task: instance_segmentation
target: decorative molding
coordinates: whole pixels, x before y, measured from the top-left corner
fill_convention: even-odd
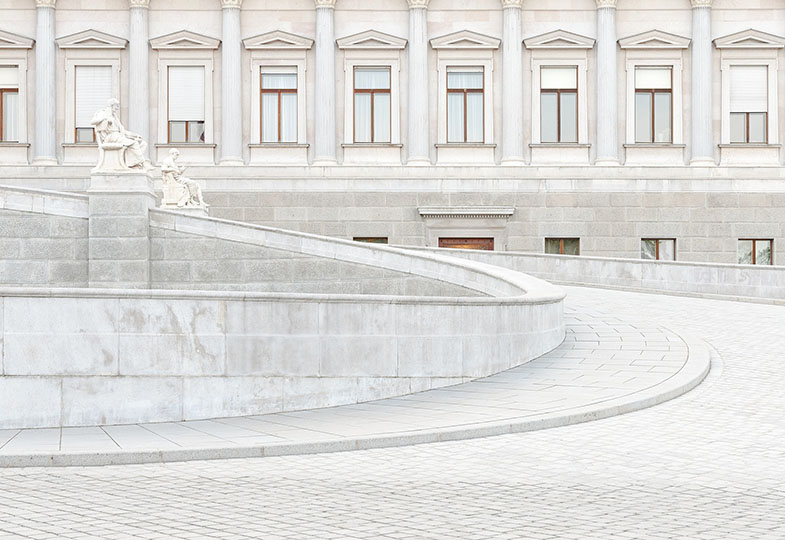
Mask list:
[[[317,8],[334,8],[336,3],[336,0],[314,0],[316,9]]]
[[[36,0],[36,7],[39,8],[49,8],[47,7],[55,8],[56,0]]]
[[[496,49],[500,46],[501,40],[493,37],[466,30],[457,32],[438,37],[430,40],[431,46],[435,49]]]
[[[410,9],[420,8],[425,9],[427,9],[429,5],[429,0],[408,0],[408,4]]]
[[[688,38],[668,33],[656,29],[627,37],[619,40],[619,44],[622,49],[685,49],[689,47],[691,40]]]
[[[714,43],[717,48],[737,48],[741,49],[746,48],[760,49],[781,48],[785,47],[785,38],[753,29],[748,29],[733,34],[715,39]]]
[[[401,38],[380,32],[376,30],[370,30],[360,33],[344,37],[337,40],[338,49],[404,49],[407,43],[406,39]]]
[[[35,41],[29,38],[0,30],[0,49],[28,49],[32,48]]]
[[[528,38],[523,41],[527,49],[590,49],[594,47],[595,40],[591,38],[573,33],[563,30],[556,30],[551,32]]]
[[[149,8],[150,0],[130,0],[130,7],[133,8]]]
[[[217,49],[221,43],[220,40],[185,30],[180,31],[157,37],[150,40],[151,47],[154,49]]]
[[[221,0],[221,7],[224,9],[240,9],[242,6],[242,1],[244,0]]]
[[[59,48],[64,49],[123,49],[127,46],[128,40],[92,29],[89,29],[81,32],[61,37],[55,40]]]
[[[473,218],[477,219],[496,218],[502,218],[507,219],[514,214],[516,208],[512,207],[488,206],[433,206],[431,207],[422,207],[418,208],[419,215],[425,219],[434,218]]]
[[[523,2],[523,0],[501,0],[504,9],[509,8],[522,8]]]
[[[691,0],[692,7],[695,8],[702,7],[706,7],[711,8],[713,0]]]
[[[617,0],[596,0],[596,4],[598,9],[601,8],[616,8],[617,2]]]
[[[278,49],[288,49],[307,50],[312,48],[315,40],[278,30],[243,39],[243,44],[246,49],[251,50]]]

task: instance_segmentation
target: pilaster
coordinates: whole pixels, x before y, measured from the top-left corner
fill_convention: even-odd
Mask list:
[[[427,12],[429,0],[408,0],[409,8],[409,45],[408,58],[409,62],[408,85],[408,129],[407,144],[408,154],[407,165],[431,165],[430,153],[429,88]]]
[[[597,129],[596,145],[597,144],[596,164],[611,165],[619,163],[618,150],[618,108],[617,85],[617,43],[616,20],[616,0],[597,0],[597,115],[596,119]]]
[[[315,114],[314,165],[331,165],[337,163],[336,146],[335,77],[335,48],[334,11],[336,0],[314,0],[316,9],[316,29],[315,52],[316,59],[315,72]]]
[[[502,145],[502,165],[524,165],[523,150],[523,111],[522,90],[523,86],[521,12],[523,0],[502,0],[503,11],[503,63],[502,130],[503,134]]]
[[[46,165],[57,163],[56,150],[56,87],[55,83],[56,73],[55,32],[55,8],[56,0],[36,0],[36,42],[35,51],[36,57],[35,80],[35,125],[34,164]]]
[[[222,107],[221,152],[220,165],[239,165],[243,164],[242,151],[242,128],[243,124],[242,109],[241,35],[240,14],[243,0],[221,0],[222,12]]]
[[[150,0],[130,0],[129,19],[129,70],[128,129],[140,135],[144,141],[150,141],[149,118],[149,46],[148,11]],[[149,158],[149,146],[145,151],[145,155]]]
[[[691,87],[692,91],[691,118],[691,157],[690,164],[699,166],[712,165],[716,163],[714,157],[712,111],[712,47],[711,24],[711,10],[712,0],[692,0],[692,54],[691,58],[692,70]]]

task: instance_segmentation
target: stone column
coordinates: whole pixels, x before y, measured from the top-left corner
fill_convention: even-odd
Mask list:
[[[407,164],[414,165],[431,165],[430,157],[429,88],[429,82],[428,55],[429,51],[427,21],[427,11],[429,0],[408,0],[409,9],[408,94],[408,155]]]
[[[149,132],[149,119],[150,115],[149,98],[149,48],[148,11],[150,0],[130,0],[130,14],[129,18],[130,28],[129,51],[129,87],[128,110],[128,129],[140,135],[144,141],[150,143]],[[149,159],[149,145],[145,152]],[[114,97],[119,99],[119,95]]]
[[[241,60],[241,36],[240,13],[242,0],[221,0],[222,10],[222,93],[221,110],[222,120],[220,165],[243,165],[242,150],[242,83]]]
[[[315,116],[314,165],[330,165],[337,163],[336,154],[335,70],[334,11],[336,0],[314,0],[316,8],[315,93]]]
[[[521,9],[524,0],[502,0],[504,12],[503,47],[503,127],[502,164],[511,165],[523,165],[523,120],[522,81],[522,54]]]
[[[35,125],[34,164],[56,164],[56,88],[55,84],[56,68],[55,35],[55,6],[56,0],[36,0],[36,43],[35,47],[36,55],[35,78]]]
[[[692,0],[692,54],[691,58],[692,68],[691,91],[692,95],[691,102],[691,164],[700,165],[715,165],[713,146],[712,95],[712,48],[711,25],[711,10],[712,0]]]
[[[616,22],[616,0],[597,0],[597,103],[596,118],[597,130],[596,145],[597,149],[596,158],[596,164],[603,165],[619,164],[618,149],[618,111],[617,88],[617,45]]]

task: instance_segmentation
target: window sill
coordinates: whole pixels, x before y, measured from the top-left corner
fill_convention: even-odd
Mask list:
[[[63,148],[64,147],[89,148],[97,148],[98,146],[97,142],[87,143],[82,143],[70,142],[68,143],[62,143]]]
[[[398,142],[398,144],[392,143],[345,143],[340,145],[343,148],[401,148],[404,146]]]
[[[434,145],[437,148],[495,148],[498,146],[496,144],[476,143],[438,143]]]
[[[26,147],[24,148],[30,147],[30,143],[25,143],[10,141],[0,141],[0,147],[6,147],[17,148]]]
[[[755,143],[725,143],[717,145],[721,148],[732,148],[736,149],[741,148],[781,148],[781,144]]]
[[[587,143],[532,143],[528,145],[531,148],[590,148],[591,145]]]
[[[279,143],[254,143],[248,144],[248,148],[309,148],[311,145],[304,143],[294,143],[283,142]]]
[[[624,144],[623,147],[626,148],[686,148],[686,144],[660,143],[632,143],[630,144]]]
[[[181,147],[198,148],[216,148],[217,144],[197,143],[160,143],[155,145],[156,148],[177,148]]]

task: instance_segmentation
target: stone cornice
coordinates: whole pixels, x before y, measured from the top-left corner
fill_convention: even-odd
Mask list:
[[[691,3],[693,8],[704,7],[712,7],[712,4],[713,0],[691,0]]]
[[[316,9],[317,8],[335,8],[336,0],[314,0]]]
[[[596,0],[597,8],[616,8],[617,2],[617,0]]]
[[[130,7],[133,8],[149,8],[150,0],[130,0]]]
[[[36,7],[49,7],[54,8],[56,3],[56,0],[36,0]]]
[[[427,9],[429,4],[429,0],[407,0],[408,2],[409,8],[412,9],[418,8]]]
[[[224,9],[240,9],[242,6],[242,0],[221,0],[221,7]]]
[[[501,0],[504,9],[509,8],[522,8],[523,2],[523,0]]]

